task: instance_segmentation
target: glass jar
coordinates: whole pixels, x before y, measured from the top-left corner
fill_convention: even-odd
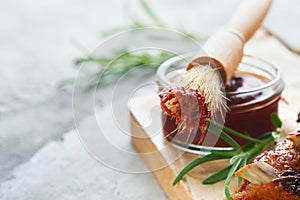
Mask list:
[[[281,73],[277,67],[269,62],[255,56],[245,55],[235,74],[225,88],[228,108],[225,119],[225,126],[253,137],[257,137],[265,133],[274,129],[270,116],[278,111],[278,104],[285,85],[281,77]],[[177,133],[176,128],[177,126],[174,119],[162,112],[162,128],[164,136],[176,146],[192,152],[204,152],[212,149],[225,150],[233,150],[230,146],[215,135],[208,132],[205,137],[204,142],[200,145],[196,145],[200,137],[200,132],[195,135],[194,140],[187,143],[186,137]],[[174,57],[161,64],[157,71],[159,90],[172,86],[172,82],[176,79],[180,78],[183,73],[188,62],[194,56],[186,55]],[[232,136],[240,145],[244,145],[248,141]]]

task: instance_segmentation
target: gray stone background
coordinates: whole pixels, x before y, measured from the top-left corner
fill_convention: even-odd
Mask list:
[[[143,19],[143,13],[139,13],[138,1],[68,0],[61,1],[57,0],[49,1],[27,0],[0,1],[0,83],[1,87],[0,96],[0,199],[167,199],[150,173],[140,174],[133,174],[123,173],[106,167],[95,160],[87,153],[80,143],[75,131],[72,108],[72,88],[58,89],[57,85],[60,80],[76,76],[77,70],[73,67],[75,58],[85,55],[78,47],[79,45],[90,51],[104,40],[100,36],[101,31],[120,25],[128,25],[127,8],[137,13]],[[148,2],[161,18],[173,27],[177,27],[180,23],[187,29],[205,37],[225,23],[239,0],[224,1],[214,0],[210,1],[200,0],[166,0]],[[294,48],[300,48],[299,29],[300,9],[300,2],[295,0],[291,1],[277,0],[274,5],[270,14],[265,22],[265,26],[281,37]],[[76,106],[78,110],[77,121],[84,123],[87,118],[95,113],[86,106],[86,100],[93,96],[93,91],[78,93]],[[131,88],[139,82],[139,76],[126,81],[124,88]],[[100,110],[108,110],[109,99],[102,99]],[[127,107],[118,107],[120,113],[128,113]],[[101,93],[111,90],[112,85],[97,91]],[[128,115],[124,114],[124,126],[128,126]]]

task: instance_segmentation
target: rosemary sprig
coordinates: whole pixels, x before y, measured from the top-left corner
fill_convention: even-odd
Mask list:
[[[141,52],[129,52],[125,50],[120,50],[122,51],[115,52],[114,55],[117,58],[105,57],[100,57],[102,58],[90,56],[86,58],[80,58],[75,61],[76,65],[78,66],[84,63],[92,62],[96,62],[98,64],[98,68],[96,72],[90,73],[83,76],[84,77],[83,81],[86,81],[87,84],[84,87],[88,89],[92,88],[101,84],[101,86],[111,83],[117,79],[131,70],[145,65],[147,66],[147,71],[153,73],[161,63],[171,57],[177,56],[173,53],[161,51],[163,52],[153,53],[145,51]],[[101,76],[101,82],[98,81]]]
[[[221,139],[230,145],[235,149],[236,149],[237,152],[241,153],[243,152],[241,147],[232,137],[222,130],[220,135],[219,136]],[[218,128],[217,130],[214,126],[218,123],[214,122],[212,123],[210,123],[208,130],[210,132],[215,133],[213,134],[218,133]]]
[[[239,160],[235,160],[237,161],[233,163],[228,173],[225,183],[224,188],[226,197],[228,198],[226,199],[232,200],[231,193],[230,195],[229,185],[233,176],[235,171],[238,169],[239,169],[241,162],[242,164],[242,159],[237,159]]]
[[[228,133],[236,136],[242,139],[244,139],[250,141],[256,142],[260,142],[261,141],[257,139],[244,134],[240,133],[239,132],[232,129],[228,127],[224,126],[223,125],[223,130]],[[219,126],[218,123],[217,125]]]
[[[250,136],[244,137],[243,134],[233,130],[227,127],[223,127],[223,129],[220,134],[219,137],[232,146],[236,150],[231,152],[226,152],[213,150],[208,154],[204,156],[197,158],[189,163],[178,175],[172,184],[175,185],[182,179],[184,175],[197,166],[204,163],[217,160],[225,159],[229,159],[229,165],[223,169],[210,176],[202,181],[202,184],[212,184],[225,179],[224,190],[227,199],[232,200],[229,188],[230,183],[235,171],[246,165],[251,162],[254,157],[263,152],[266,147],[267,146],[275,141],[278,137],[280,131],[275,131],[266,133],[257,138],[253,138]],[[241,138],[249,140],[247,144],[242,147],[240,147],[234,139],[229,136],[231,134],[237,136]],[[283,125],[277,114],[271,114],[271,119],[275,127],[279,128]],[[214,123],[210,123],[209,132],[218,135],[217,131],[221,129],[216,129],[214,126],[220,128],[221,125]],[[241,178],[238,178],[238,186],[241,182]]]
[[[172,28],[171,26],[166,24],[154,11],[149,5],[146,0],[141,0],[139,1],[141,10],[145,15],[145,17],[149,19],[150,23],[146,23],[142,21],[138,20],[141,19],[129,11],[128,12],[128,16],[130,20],[130,21],[129,25],[125,26],[115,27],[114,28],[103,31],[101,35],[104,37],[110,36],[121,32],[122,31],[137,29],[151,27],[168,28]],[[174,27],[178,30],[187,38],[200,39],[197,35],[191,32],[185,30],[185,28],[181,27]]]
[[[101,76],[101,87],[103,83],[107,84],[112,82],[135,67],[139,67],[143,65],[151,66],[154,72],[161,63],[171,57],[176,55],[163,51],[156,53],[145,51],[137,53],[128,51],[127,49],[123,49],[115,52],[112,52],[110,56],[106,57],[101,56],[101,57],[90,56],[79,58],[75,60],[75,66],[80,66],[84,63],[93,63],[97,64],[98,68],[92,73],[87,73],[82,76],[83,78],[80,85],[87,89],[93,88],[99,84],[99,79]],[[125,26],[116,27],[103,31],[102,34],[103,37],[107,37],[123,31],[150,27],[171,28],[166,23],[162,21],[149,5],[146,0],[139,0],[141,10],[149,20],[151,22],[146,23],[139,20],[140,18],[133,15],[132,12],[128,11],[128,14],[130,21],[129,25]],[[59,82],[58,87],[64,87],[73,84],[76,78],[69,78],[63,80]],[[184,38],[201,39],[194,34],[189,32],[188,32],[181,28],[179,28]],[[151,63],[155,63],[155,65],[151,65]]]
[[[279,117],[276,113],[272,113],[271,115],[271,119],[273,123],[276,127],[281,128],[282,126],[282,122]]]
[[[167,27],[162,21],[153,11],[150,7],[145,0],[141,0],[140,2],[143,9],[148,16],[154,23],[156,25],[159,27]]]
[[[167,28],[167,26],[153,11],[145,0],[140,0],[140,4],[142,11],[148,18],[152,23],[150,24],[148,24],[137,19],[139,19],[139,18],[135,16],[130,12],[128,10],[128,15],[131,22],[129,25],[125,26],[115,27],[111,29],[106,30],[102,32],[102,36],[105,37],[106,37],[119,33],[119,32],[129,30],[142,28],[149,27],[153,26],[163,28]]]

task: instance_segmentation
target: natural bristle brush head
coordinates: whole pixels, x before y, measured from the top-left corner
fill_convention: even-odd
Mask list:
[[[203,95],[204,95],[206,100],[209,104],[209,108],[213,115],[218,111],[222,111],[227,109],[226,102],[226,98],[224,92],[224,87],[222,75],[221,75],[219,70],[213,62],[208,62],[207,64],[191,63],[193,67],[186,71],[180,79],[179,84],[185,88],[191,88],[196,89]]]
[[[223,114],[224,110],[226,110],[226,100],[223,91],[223,81],[219,73],[217,68],[209,64],[202,65],[195,63],[193,68],[188,70],[181,76],[179,81],[175,82],[173,87],[162,93],[161,106],[166,115],[170,116],[176,119],[177,128],[178,134],[186,134],[191,135],[200,130],[201,135],[199,144],[202,142],[205,136],[207,128],[212,116],[217,112]]]

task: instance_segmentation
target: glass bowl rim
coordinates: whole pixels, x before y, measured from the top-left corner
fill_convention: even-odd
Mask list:
[[[228,92],[225,94],[232,95],[237,95],[250,93],[260,91],[269,88],[273,86],[282,80],[281,77],[281,72],[277,65],[271,62],[260,57],[248,54],[245,54],[243,57],[256,60],[261,62],[269,66],[275,71],[275,77],[265,84],[258,87],[236,92],[236,91],[232,92]],[[160,82],[162,82],[166,86],[171,85],[171,82],[165,77],[165,73],[166,71],[172,64],[181,60],[187,59],[187,57],[193,57],[195,54],[195,52],[191,52],[184,54],[170,58],[162,63],[158,68],[156,73],[158,77]],[[240,62],[243,63],[247,64],[247,62]],[[253,66],[253,63],[249,65]]]

